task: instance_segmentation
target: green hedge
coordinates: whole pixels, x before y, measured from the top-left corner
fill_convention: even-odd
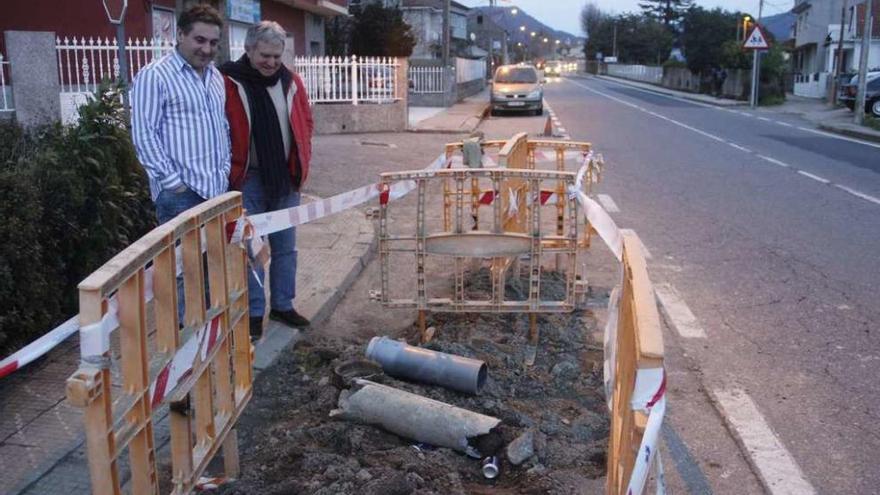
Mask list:
[[[95,100],[81,108],[78,124],[66,127],[57,124],[26,130],[13,123],[0,124],[0,238],[0,340],[0,357],[4,357],[77,313],[77,284],[95,269],[156,225],[146,177],[136,158],[120,101],[118,87],[104,86]]]

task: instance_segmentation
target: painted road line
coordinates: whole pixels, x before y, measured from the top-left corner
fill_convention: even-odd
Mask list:
[[[615,213],[620,212],[620,210],[614,201],[609,195],[605,194],[598,194],[598,199],[606,211],[610,213]]]
[[[673,287],[668,284],[656,284],[655,289],[656,295],[664,312],[674,328],[681,337],[686,338],[706,338],[706,334],[692,312]]]
[[[744,152],[751,153],[751,150],[742,146],[736,144],[731,142],[727,142],[727,144],[734,148]]]
[[[720,137],[703,131],[688,125],[652,111],[646,111],[646,113],[684,128],[719,142],[726,143],[728,142]]]
[[[803,131],[821,135],[827,137],[851,142],[873,147],[880,149],[880,144],[870,142],[844,136],[806,127],[793,125],[777,121],[778,124],[788,127],[796,128]],[[623,83],[602,79],[615,84],[632,88],[644,92],[667,98],[692,104],[694,105],[718,109],[719,107],[707,104],[697,102],[657,92],[645,90]],[[592,89],[582,84],[569,79],[567,81],[632,107],[639,109],[643,108],[625,101]],[[748,117],[754,117],[754,115],[744,111],[728,109],[724,109],[734,113]]]
[[[756,405],[744,391],[738,389],[714,390],[713,395],[722,409],[722,415],[732,428],[747,453],[767,491],[773,495],[812,495],[817,492],[805,478],[803,473],[792,456],[772,430],[758,410]]]
[[[802,170],[797,170],[797,173],[804,176],[822,183],[825,184],[830,184],[830,181],[821,177]]]
[[[772,122],[772,120],[768,118],[764,117],[758,117],[757,116],[758,120],[769,122]]]
[[[639,106],[574,81],[568,81],[589,91],[625,105],[639,110],[661,119],[709,138],[732,146],[747,152],[751,153],[751,150],[736,145],[718,136],[703,131],[650,110],[643,109]],[[794,170],[806,177],[827,185],[832,183],[828,180],[807,172],[799,170],[781,161],[759,154],[758,156],[767,161],[776,165]],[[825,136],[880,148],[880,145],[865,142],[803,127],[796,127],[801,130]],[[877,198],[848,188],[841,187],[841,189],[869,202],[876,203]]]
[[[816,134],[835,139],[843,140],[868,146],[880,149],[880,144],[872,143],[870,142],[830,133],[815,129],[813,129],[801,126],[798,126],[797,129],[815,134]]]
[[[795,127],[795,126],[789,123],[781,121],[775,121],[775,123],[786,127]]]
[[[719,110],[736,111],[723,107],[721,107],[691,99],[687,99],[661,92],[643,88],[629,84],[607,79],[603,79],[604,81],[626,87],[634,90],[653,95],[659,96],[701,107]],[[643,107],[638,107],[639,109],[643,109]]]
[[[757,156],[762,159],[771,163],[782,167],[788,168],[792,167],[790,165],[774,158],[763,155],[758,154]]]
[[[880,205],[880,199],[870,195],[866,194],[845,186],[839,184],[835,184],[834,186],[855,196],[870,202]]]

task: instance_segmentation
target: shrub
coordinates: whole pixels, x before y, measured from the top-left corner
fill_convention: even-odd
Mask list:
[[[119,87],[102,85],[95,99],[80,109],[80,117],[76,126],[64,127],[56,124],[34,129],[23,129],[14,124],[4,124],[0,130],[0,186],[4,191],[0,206],[6,224],[0,227],[0,235],[6,235],[0,263],[0,298],[13,302],[0,308],[0,355],[4,356],[78,312],[76,284],[118,252],[150,230],[155,224],[146,177],[136,159],[119,96]]]

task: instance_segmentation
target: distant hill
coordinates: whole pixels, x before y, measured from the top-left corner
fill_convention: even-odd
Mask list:
[[[775,15],[764,17],[761,22],[773,35],[777,42],[784,42],[792,38],[791,34],[792,26],[796,21],[796,15],[790,12],[786,12]]]
[[[574,46],[580,46],[584,44],[585,38],[564,31],[553,29],[534,18],[521,8],[517,7],[519,12],[515,15],[509,14],[511,6],[503,7],[473,7],[471,11],[478,11],[484,15],[491,16],[493,20],[508,32],[512,43],[529,41],[531,32],[542,33],[553,40],[559,39],[562,43]],[[521,30],[520,26],[526,26],[525,32]]]

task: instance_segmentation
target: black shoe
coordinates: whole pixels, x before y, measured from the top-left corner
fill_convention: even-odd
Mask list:
[[[299,328],[308,327],[310,324],[309,320],[299,314],[294,310],[280,311],[272,309],[270,313],[270,319],[279,321],[290,327]]]
[[[249,317],[249,331],[252,342],[259,340],[263,334],[263,317],[262,316],[258,317]]]

